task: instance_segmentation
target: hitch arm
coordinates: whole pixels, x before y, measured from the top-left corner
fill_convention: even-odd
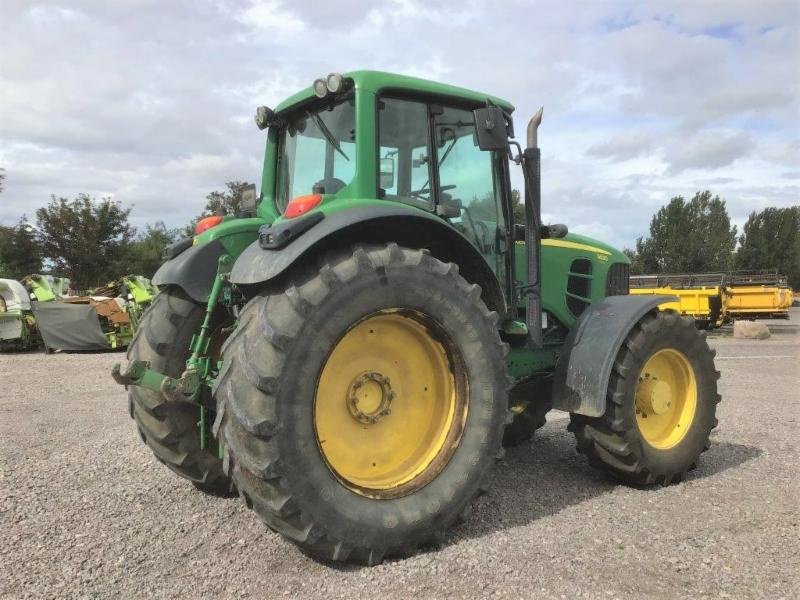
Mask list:
[[[117,383],[125,386],[134,385],[149,389],[162,395],[166,400],[171,401],[195,402],[204,405],[209,401],[201,391],[201,383],[199,375],[195,370],[187,369],[179,379],[167,376],[150,369],[147,361],[134,360],[129,363],[124,371],[119,363],[112,368],[112,376]]]
[[[124,372],[120,363],[115,364],[112,369],[112,378],[119,384],[127,386],[132,385],[140,386],[160,393],[163,380],[168,378],[168,377],[150,369],[147,361],[134,360],[129,362]]]

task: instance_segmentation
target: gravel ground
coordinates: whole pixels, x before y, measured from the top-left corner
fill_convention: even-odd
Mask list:
[[[686,483],[662,489],[629,489],[593,471],[577,453],[563,413],[554,413],[533,443],[510,450],[499,466],[493,491],[478,501],[471,521],[453,530],[443,548],[370,568],[318,564],[266,529],[238,499],[208,498],[158,464],[139,439],[128,416],[124,390],[112,383],[108,370],[123,354],[0,355],[0,589],[2,597],[306,597],[385,598],[389,597],[686,598],[800,598],[800,433],[800,332],[786,325],[768,341],[745,341],[714,335],[723,401],[711,448]],[[793,323],[800,321],[800,310],[794,308]]]

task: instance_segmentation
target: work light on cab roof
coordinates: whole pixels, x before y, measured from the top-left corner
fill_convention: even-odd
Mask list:
[[[343,91],[348,85],[351,80],[347,79],[340,73],[331,73],[325,78],[319,78],[315,80],[312,86],[314,92],[317,97],[324,98],[329,92],[334,94]]]

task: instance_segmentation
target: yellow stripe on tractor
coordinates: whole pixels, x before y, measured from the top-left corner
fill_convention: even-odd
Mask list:
[[[701,325],[708,327],[717,327],[722,325],[726,314],[728,296],[724,288],[717,286],[682,289],[674,289],[669,286],[663,287],[639,288],[630,288],[630,295],[668,295],[677,296],[680,300],[663,303],[659,305],[659,310],[672,310],[693,318]]]
[[[598,259],[602,261],[607,261],[611,253],[601,248],[587,244],[568,240],[552,238],[546,238],[541,240],[541,246],[549,246],[574,249],[596,254]]]

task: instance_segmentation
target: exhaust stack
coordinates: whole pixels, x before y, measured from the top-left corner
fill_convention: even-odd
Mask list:
[[[540,268],[541,230],[541,165],[540,150],[538,146],[538,128],[542,121],[543,107],[530,119],[527,128],[527,146],[522,154],[522,164],[525,183],[525,234],[527,273],[527,285],[523,288],[526,296],[526,321],[530,345],[537,349],[543,347]]]

